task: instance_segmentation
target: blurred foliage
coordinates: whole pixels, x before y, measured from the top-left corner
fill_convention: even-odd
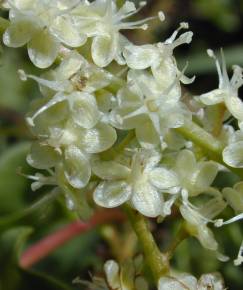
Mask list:
[[[114,243],[113,247],[122,250],[126,249],[126,241],[122,241],[122,247],[115,245],[117,239],[108,239],[97,230],[92,231],[76,238],[56,251],[47,258],[34,267],[35,271],[23,271],[18,266],[18,258],[22,249],[73,220],[76,216],[66,210],[62,200],[56,201],[47,206],[41,207],[34,213],[31,211],[23,212],[35,201],[45,195],[46,191],[31,192],[29,180],[17,174],[17,168],[22,166],[22,171],[28,173],[33,172],[26,164],[25,157],[29,147],[30,137],[24,123],[24,114],[28,109],[30,100],[39,96],[37,86],[33,81],[20,82],[17,71],[20,68],[32,73],[40,73],[29,63],[25,49],[16,49],[3,48],[1,53],[0,68],[0,85],[1,89],[0,106],[0,224],[8,218],[14,223],[8,223],[7,227],[0,227],[0,290],[34,290],[77,289],[71,282],[75,277],[79,276],[83,279],[90,279],[89,273],[97,273],[101,271],[103,262],[118,252],[110,250],[110,244]],[[243,0],[149,0],[148,7],[141,10],[141,17],[155,15],[158,10],[163,10],[168,18],[161,26],[159,22],[151,23],[151,28],[147,31],[130,32],[126,35],[137,43],[163,41],[177,27],[179,22],[185,20],[189,22],[194,33],[194,42],[190,47],[185,46],[177,52],[180,68],[189,60],[189,65],[187,71],[189,75],[199,75],[196,81],[189,89],[192,93],[205,92],[217,85],[217,77],[213,61],[207,57],[206,48],[218,49],[223,46],[228,67],[234,64],[243,65]],[[184,272],[189,272],[199,275],[204,272],[215,271],[221,271],[226,279],[226,285],[233,290],[243,290],[242,267],[234,267],[232,261],[225,263],[218,262],[214,254],[204,250],[195,239],[191,238],[184,241],[177,249],[173,261],[175,268]],[[233,258],[237,256],[237,250],[241,242],[242,230],[239,223],[225,227],[216,233],[222,252],[229,255]],[[154,234],[162,249],[166,248],[176,234],[178,227],[178,223],[176,217],[158,225],[152,224]],[[228,173],[227,176],[219,176],[216,181],[218,186],[232,185],[236,177]],[[129,236],[129,227],[120,225],[115,228],[117,235]],[[130,249],[129,254],[135,251]],[[131,242],[127,237],[127,243]]]

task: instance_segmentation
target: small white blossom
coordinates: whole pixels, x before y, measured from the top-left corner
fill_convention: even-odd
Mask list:
[[[206,225],[210,222],[214,222],[213,219],[219,214],[223,211],[227,204],[224,202],[220,193],[214,192],[212,198],[201,206],[200,207],[196,207],[189,202],[189,201],[184,198],[183,203],[180,207],[180,211],[183,217],[187,222],[189,226],[188,229],[192,235],[196,237],[205,248],[216,252],[218,248],[218,244],[215,239],[212,230]],[[221,259],[227,258],[220,255]]]
[[[49,71],[48,75],[49,79],[40,78],[33,75],[26,75],[24,71],[19,71],[21,79],[25,81],[28,77],[36,81],[40,84],[43,94],[51,97],[47,103],[42,105],[38,111],[36,111],[32,117],[28,116],[27,120],[30,125],[34,127],[34,121],[37,116],[58,103],[65,101],[68,105],[70,110],[70,115],[77,124],[85,128],[91,128],[97,124],[101,116],[97,106],[96,100],[92,93],[97,90],[108,85],[111,79],[111,75],[89,63],[79,54],[75,52],[71,52],[55,70]]]
[[[163,85],[155,80],[151,74],[145,71],[131,70],[128,73],[128,87],[123,88],[119,91],[117,96],[118,100],[118,106],[111,113],[111,121],[114,126],[120,129],[126,130],[135,128],[136,132],[136,137],[142,146],[148,148],[159,145],[163,140],[163,136],[167,133],[170,128],[177,128],[183,125],[185,119],[190,118],[190,113],[180,101],[181,94],[181,90],[177,79],[164,90]]]
[[[9,0],[8,3],[11,8],[9,13],[9,17],[11,22],[3,36],[3,41],[5,45],[12,47],[20,47],[27,44],[29,57],[36,66],[40,68],[45,68],[50,66],[56,58],[62,44],[72,47],[77,47],[83,44],[86,40],[86,36],[81,34],[70,16],[69,11],[75,7],[80,1],[76,1],[54,0],[50,1],[42,0],[43,1],[36,0],[30,1],[18,0]]]
[[[120,32],[121,30],[132,29],[147,29],[147,21],[156,17],[153,17],[136,21],[127,21],[127,19],[138,12],[147,2],[141,2],[141,7],[137,9],[132,1],[125,1],[124,5],[119,10],[114,0],[97,0],[92,2],[89,6],[84,8],[83,6],[77,8],[74,12],[77,21],[81,31],[85,31],[88,37],[93,37],[91,51],[92,57],[95,64],[101,67],[105,67],[110,64],[112,60],[116,60],[121,65],[126,63],[122,55],[124,48],[129,42]]]
[[[178,191],[178,181],[174,172],[163,167],[158,164],[161,157],[158,153],[149,151],[142,151],[135,153],[130,168],[115,161],[94,161],[92,169],[96,175],[105,180],[98,185],[93,195],[96,203],[101,206],[109,208],[116,207],[128,201],[133,205],[133,207],[146,216],[151,217],[156,217],[163,214],[164,202],[163,192],[174,193]]]
[[[183,150],[179,152],[177,157],[175,167],[173,168],[176,174],[180,184],[181,189],[188,193],[189,196],[196,196],[210,189],[210,186],[214,180],[218,172],[218,166],[215,162],[211,161],[199,161],[198,163],[193,152],[189,150]]]
[[[243,104],[238,95],[238,90],[243,84],[243,71],[241,67],[237,66],[233,66],[233,75],[231,79],[229,79],[226,66],[225,59],[222,52],[222,67],[214,54],[212,50],[208,50],[209,56],[215,59],[217,69],[219,77],[219,85],[218,89],[211,91],[200,96],[200,100],[206,105],[213,105],[221,103],[224,103],[229,112],[239,121],[239,123],[243,122]]]
[[[173,33],[171,37],[167,39],[164,43],[159,43],[154,45],[146,44],[141,46],[129,45],[125,46],[124,55],[128,66],[133,69],[145,69],[151,67],[152,72],[157,81],[161,83],[162,88],[165,89],[173,82],[176,77],[180,73],[177,68],[175,59],[173,55],[173,50],[178,46],[182,44],[188,44],[191,42],[193,34],[191,31],[183,33],[180,37],[176,39],[178,32],[182,29],[188,28],[188,23],[181,23],[179,28]],[[193,82],[194,78],[190,79],[187,78],[181,73],[180,78],[183,83],[189,83]]]

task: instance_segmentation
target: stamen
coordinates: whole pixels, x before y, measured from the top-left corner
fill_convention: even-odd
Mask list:
[[[180,30],[184,29],[188,29],[189,28],[189,24],[185,22],[182,22],[177,30],[175,30],[171,36],[171,37],[168,38],[165,42],[165,44],[172,44],[175,40]]]
[[[240,220],[243,219],[243,213],[240,214],[226,221],[222,220],[224,219],[219,219],[214,221],[214,225],[217,227],[221,227],[221,226],[230,224]]]

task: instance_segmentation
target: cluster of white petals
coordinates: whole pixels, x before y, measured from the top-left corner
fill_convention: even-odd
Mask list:
[[[154,19],[164,20],[163,12],[159,12],[158,16],[136,21],[130,18],[144,7],[144,1],[140,2],[138,9],[132,1],[124,1],[123,6],[118,7],[115,0],[52,0],[6,0],[3,6],[9,10],[9,25],[3,36],[3,43],[10,47],[20,47],[27,45],[29,57],[34,65],[40,68],[52,67],[38,76],[19,70],[20,77],[23,81],[32,80],[37,81],[42,96],[34,101],[25,119],[35,139],[27,157],[28,164],[37,169],[46,171],[28,177],[33,178],[32,189],[36,190],[45,185],[60,189],[68,199],[68,208],[84,211],[88,203],[83,197],[87,187],[93,195],[93,207],[98,206],[109,208],[117,207],[126,203],[145,216],[153,218],[170,216],[173,207],[177,207],[186,223],[188,232],[199,240],[203,247],[216,252],[222,261],[227,259],[218,253],[218,244],[208,224],[220,226],[243,218],[243,187],[241,182],[230,188],[225,188],[220,192],[214,185],[215,178],[220,171],[227,170],[222,164],[221,157],[212,157],[215,161],[210,160],[212,154],[203,157],[204,152],[199,150],[193,143],[196,138],[189,140],[190,134],[182,137],[180,129],[195,119],[208,133],[205,116],[210,113],[209,107],[217,110],[219,103],[225,111],[222,121],[232,118],[236,119],[238,128],[222,125],[221,135],[218,136],[224,147],[220,153],[225,166],[237,168],[243,168],[243,103],[238,95],[238,90],[243,84],[243,69],[238,66],[233,66],[233,76],[229,79],[223,54],[221,64],[211,49],[207,52],[215,60],[220,84],[217,89],[192,98],[191,103],[183,100],[182,84],[190,84],[195,78],[187,78],[184,73],[185,69],[179,69],[173,53],[175,48],[184,44],[190,44],[193,35],[192,31],[180,32],[188,29],[188,24],[183,22],[167,40],[154,44],[134,45],[120,32],[127,29],[147,29],[149,20]],[[108,261],[105,265],[105,271],[110,289],[147,289],[144,280],[137,274],[132,262],[127,266],[119,266],[115,261]],[[221,280],[217,275],[204,275],[199,280],[185,273],[174,277],[162,277],[159,282],[158,290],[175,289],[224,289]],[[231,207],[237,216],[225,223],[222,219],[214,220],[227,206]],[[117,76],[117,68],[120,64],[122,73]],[[193,107],[193,103],[200,108],[197,112]],[[239,254],[238,262],[242,260],[243,255]],[[115,61],[115,72],[111,64]],[[212,116],[213,122],[218,120]]]

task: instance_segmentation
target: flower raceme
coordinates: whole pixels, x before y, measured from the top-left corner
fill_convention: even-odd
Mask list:
[[[215,177],[223,171],[243,167],[243,105],[238,95],[238,90],[243,85],[242,68],[233,66],[233,77],[229,79],[223,54],[221,64],[212,51],[208,49],[208,55],[215,59],[219,80],[218,89],[193,97],[191,101],[199,106],[203,117],[201,122],[189,103],[183,97],[182,84],[189,84],[195,80],[184,75],[185,69],[179,69],[174,54],[174,49],[183,44],[191,44],[193,34],[190,30],[181,34],[181,30],[190,28],[184,21],[167,40],[152,44],[134,45],[121,32],[127,29],[146,29],[151,18],[136,20],[130,19],[144,7],[144,1],[140,2],[138,9],[131,0],[118,7],[114,0],[77,1],[57,0],[53,1],[41,0],[7,0],[3,6],[9,10],[9,25],[2,36],[4,44],[11,47],[20,47],[26,44],[30,59],[34,65],[41,69],[51,67],[38,76],[27,73],[20,69],[19,74],[22,81],[33,80],[39,84],[41,97],[34,100],[26,117],[27,123],[35,139],[27,157],[27,162],[33,167],[47,172],[41,172],[29,177],[33,180],[32,189],[37,190],[42,186],[52,186],[57,190],[61,190],[68,199],[68,208],[79,209],[85,213],[89,205],[110,208],[127,204],[144,216],[152,218],[171,216],[172,208],[177,208],[185,222],[188,234],[197,238],[204,248],[218,252],[218,245],[209,224],[221,226],[243,218],[242,183],[238,183],[233,188],[227,187],[220,191],[215,184]],[[223,148],[214,161],[210,160],[212,154],[204,154],[207,149],[198,147],[197,138],[190,132],[183,136],[184,128],[194,120],[201,124],[206,123],[205,119],[213,110],[217,110],[219,105],[224,107],[223,117],[219,124],[212,124],[222,128],[222,133],[216,140],[223,143]],[[206,276],[198,280],[192,276],[161,277],[157,289],[197,289],[205,289],[204,284],[221,290],[223,285],[216,276]],[[110,260],[105,266],[109,287],[123,290],[123,267]],[[225,222],[221,219],[214,220],[228,206],[232,208],[236,216]],[[220,123],[230,117],[237,121],[238,128]],[[92,193],[93,201],[88,203],[85,194],[87,190]],[[152,18],[164,19],[163,13],[159,12],[158,16]],[[198,126],[209,134],[209,126],[204,128]],[[236,263],[241,263],[242,257],[240,253]],[[213,115],[212,122],[219,122]],[[134,276],[131,288],[135,287]],[[121,73],[116,73],[119,66]]]

